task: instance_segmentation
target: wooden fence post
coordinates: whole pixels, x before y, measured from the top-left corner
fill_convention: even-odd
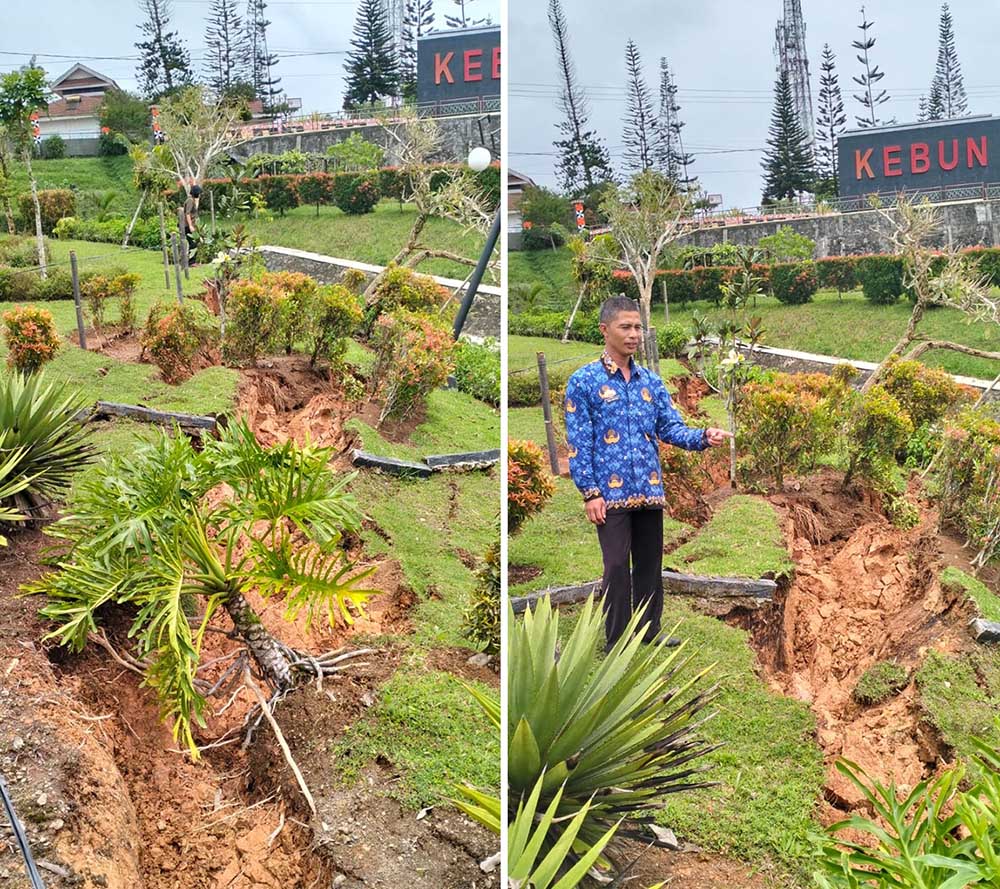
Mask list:
[[[656,375],[659,375],[659,365],[658,346],[656,336],[656,330],[654,326],[649,326],[649,348],[648,353],[650,357],[650,367]]]
[[[171,235],[176,287],[178,303],[183,304],[183,290],[180,276],[181,272],[178,243],[178,234],[172,233]]]
[[[162,253],[165,278],[165,286],[169,291],[170,285],[169,260],[163,203],[162,200],[159,204],[159,215]]]
[[[211,217],[211,228],[212,236],[215,237],[216,233],[216,218],[214,202],[214,189],[209,188],[209,198]]]
[[[559,464],[552,418],[550,394],[546,360],[544,352],[536,352],[539,373],[542,403],[547,443],[550,459],[550,464],[553,475],[559,476]]]
[[[181,265],[186,279],[190,278],[188,266],[189,262],[188,253],[188,241],[186,235],[186,221],[183,206],[178,209],[178,218],[180,238],[179,240]]]
[[[87,350],[87,346],[82,309],[81,294],[80,290],[77,257],[75,251],[70,251],[70,260],[72,284],[79,340],[79,345],[83,350]]]

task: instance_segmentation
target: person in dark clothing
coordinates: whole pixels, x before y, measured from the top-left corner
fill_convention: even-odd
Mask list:
[[[602,303],[599,326],[606,343],[601,358],[575,371],[568,381],[565,408],[570,473],[585,501],[586,516],[596,527],[604,563],[603,588],[607,651],[616,643],[637,608],[646,605],[643,638],[647,643],[657,642],[663,605],[662,573],[664,486],[657,440],[691,451],[721,445],[731,435],[727,430],[689,428],[678,413],[662,380],[646,368],[637,365],[633,357],[642,338],[641,316],[634,300],[618,295]]]
[[[196,245],[195,233],[198,227],[198,215],[199,201],[202,190],[199,185],[192,185],[183,209],[184,227],[182,234],[187,239],[189,256],[194,256]]]

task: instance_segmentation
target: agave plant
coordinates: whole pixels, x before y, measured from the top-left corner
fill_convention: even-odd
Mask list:
[[[324,664],[290,650],[266,631],[244,595],[254,589],[263,597],[283,596],[289,620],[304,611],[309,621],[322,611],[332,625],[338,618],[348,623],[373,592],[357,585],[372,569],[357,573],[339,545],[344,532],[358,529],[362,515],[345,486],[350,478],[336,479],[327,467],[330,450],[297,447],[293,442],[263,448],[243,421],[197,451],[185,436],[163,433],[135,454],[108,458],[81,483],[71,511],[45,532],[69,544],[56,569],[24,589],[49,596],[41,613],[60,625],[50,635],[77,652],[86,644],[106,603],[128,603],[138,609],[129,636],[138,640],[138,656],[161,699],[163,716],[173,720],[175,733],[194,751],[191,722],[201,723],[205,688],[197,676],[203,637],[214,614],[223,608],[269,684],[278,691],[290,689],[302,669],[323,670]]]
[[[545,812],[559,798],[541,846],[543,853],[557,847],[568,827],[582,813],[565,865],[568,869],[595,847],[607,842],[608,831],[620,824],[616,836],[652,840],[644,826],[653,822],[652,812],[671,793],[709,785],[697,777],[708,767],[690,764],[715,748],[700,741],[696,730],[710,717],[702,712],[715,695],[715,688],[696,692],[709,668],[680,679],[689,661],[682,645],[668,652],[666,636],[660,644],[648,645],[633,634],[643,616],[639,612],[605,659],[595,665],[595,652],[603,637],[603,615],[591,599],[582,607],[576,627],[559,652],[558,631],[559,616],[546,597],[519,622],[509,617],[508,676],[508,733],[509,820],[514,820],[542,783],[535,803]]]
[[[75,473],[93,459],[93,449],[88,442],[88,433],[77,418],[83,404],[78,395],[68,391],[66,385],[46,383],[42,374],[28,376],[13,373],[0,375],[0,463],[5,470],[0,477],[8,480],[0,488],[0,522],[9,521],[14,514],[24,518],[40,517],[50,503],[65,494]]]
[[[821,870],[815,874],[816,883],[824,889],[962,889],[969,886],[1000,886],[1000,755],[979,739],[972,739],[979,754],[974,761],[983,776],[967,790],[961,790],[966,774],[962,764],[920,784],[901,800],[893,781],[888,786],[871,779],[860,766],[844,759],[836,766],[862,793],[879,821],[856,815],[831,825],[819,843],[818,862]],[[867,835],[872,841],[857,841],[858,834]]]

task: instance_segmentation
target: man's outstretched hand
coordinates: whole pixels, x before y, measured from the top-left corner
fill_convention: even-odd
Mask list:
[[[597,497],[585,502],[585,509],[588,520],[596,525],[604,525],[606,518],[606,504],[603,497]]]
[[[720,446],[728,439],[734,438],[729,431],[717,428],[708,428],[706,431],[706,439],[709,445],[713,447]]]

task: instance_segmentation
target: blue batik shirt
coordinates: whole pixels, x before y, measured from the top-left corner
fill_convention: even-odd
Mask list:
[[[665,506],[665,502],[657,439],[688,450],[704,450],[708,445],[705,430],[688,427],[674,406],[662,379],[630,359],[631,375],[627,383],[618,367],[606,352],[601,357],[574,372],[568,381],[565,408],[570,473],[585,500],[603,496],[608,508],[628,509]]]

